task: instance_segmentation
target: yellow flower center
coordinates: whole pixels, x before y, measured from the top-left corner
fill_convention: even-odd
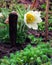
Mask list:
[[[26,20],[28,24],[31,23],[33,23],[35,21],[35,17],[31,14],[27,14],[26,16]]]

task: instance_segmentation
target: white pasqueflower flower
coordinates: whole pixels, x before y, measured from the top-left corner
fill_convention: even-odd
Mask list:
[[[38,28],[38,23],[42,22],[42,20],[40,16],[42,15],[40,13],[42,12],[36,11],[30,11],[28,12],[24,15],[24,21],[26,25],[30,28],[37,30]]]
[[[3,16],[1,12],[0,14],[0,18],[4,17]]]

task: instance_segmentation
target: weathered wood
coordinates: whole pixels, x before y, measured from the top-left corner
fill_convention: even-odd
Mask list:
[[[17,32],[17,19],[18,17],[16,13],[14,12],[13,12],[9,14],[9,32],[10,40],[11,44],[15,45],[16,44],[16,40],[17,34],[16,36]]]

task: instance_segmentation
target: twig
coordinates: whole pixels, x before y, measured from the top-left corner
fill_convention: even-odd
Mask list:
[[[32,4],[31,9],[33,9],[36,3],[36,0],[34,0],[34,2]]]
[[[45,38],[46,36],[45,41],[49,40],[48,39],[48,18],[49,6],[49,0],[46,0],[46,12],[45,23]]]

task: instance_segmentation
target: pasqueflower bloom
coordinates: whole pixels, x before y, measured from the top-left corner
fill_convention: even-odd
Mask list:
[[[30,28],[37,30],[38,28],[38,23],[42,22],[41,15],[42,14],[38,11],[31,11],[27,12],[24,16],[24,21],[26,25]]]

